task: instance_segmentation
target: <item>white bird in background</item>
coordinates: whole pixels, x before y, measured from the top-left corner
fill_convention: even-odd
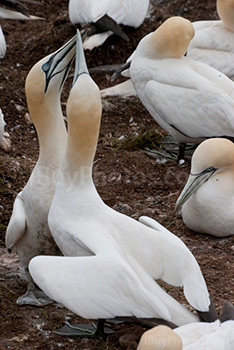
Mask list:
[[[173,330],[166,326],[157,326],[143,333],[137,350],[233,350],[234,338],[234,324],[233,305],[230,303],[225,303],[224,308],[232,310],[231,318],[225,319],[222,323],[218,320],[211,323],[194,323],[186,325],[173,329]]]
[[[32,259],[29,265],[29,270],[36,283],[52,298],[77,314],[85,318],[103,319],[118,316],[157,317],[165,319],[178,325],[199,321],[197,317],[164,291],[155,280],[161,279],[174,286],[183,286],[185,296],[191,305],[198,310],[200,315],[208,314],[208,318],[216,319],[217,315],[210,300],[206,285],[200,269],[194,257],[182,241],[157,222],[147,217],[142,217],[139,222],[108,207],[102,200],[97,192],[92,179],[92,169],[98,138],[102,110],[100,92],[97,86],[88,74],[83,53],[81,36],[78,36],[76,63],[74,78],[74,83],[67,102],[68,136],[66,151],[58,174],[55,194],[48,217],[48,221],[51,232],[60,249],[66,257],[39,256]]]
[[[81,24],[89,24],[88,29],[87,36],[84,42],[84,49],[92,50],[95,47],[102,45],[106,39],[114,33],[126,40],[128,40],[127,36],[123,31],[120,26],[121,25],[129,26],[137,28],[142,24],[147,14],[150,1],[148,0],[94,0],[69,0],[69,14],[70,20],[74,25]]]
[[[197,232],[209,234],[220,237],[234,235],[234,144],[226,139],[218,138],[214,138],[202,142],[195,151],[192,157],[191,164],[191,173],[185,186],[176,203],[176,211],[182,204],[182,213],[183,219],[187,227]]]
[[[5,152],[9,151],[11,147],[11,143],[9,134],[3,130],[6,124],[4,120],[4,117],[1,108],[0,109],[0,146]]]
[[[221,136],[234,137],[234,83],[222,73],[203,63],[184,57],[185,52],[194,34],[194,29],[191,22],[181,17],[171,17],[164,22],[155,32],[149,34],[140,41],[132,58],[130,68],[130,76],[139,97],[142,103],[161,127],[171,134],[176,141],[183,144],[179,153],[179,159],[183,158],[183,152],[186,142],[198,143],[207,138]]]
[[[0,18],[7,19],[29,20],[43,19],[41,18],[36,16],[32,16],[28,14],[28,9],[22,2],[26,2],[34,4],[38,4],[40,3],[32,0],[21,0],[21,3],[20,1],[16,0],[0,0],[0,14]],[[1,26],[0,27],[0,58],[4,57],[6,53],[6,44],[4,35]],[[8,9],[3,7],[1,7],[2,5],[8,7]]]
[[[208,20],[193,22],[193,25],[195,29],[195,35],[188,47],[187,55],[188,57],[205,63],[211,66],[225,74],[231,79],[234,80],[234,67],[233,63],[234,59],[234,20],[233,22],[234,14],[234,0],[217,0],[217,11],[221,20]]]
[[[26,79],[26,94],[29,111],[37,132],[39,140],[40,151],[38,160],[34,169],[25,187],[17,196],[15,200],[12,215],[6,233],[6,245],[9,250],[16,246],[19,257],[21,266],[25,268],[30,283],[29,284],[27,293],[16,301],[20,304],[42,305],[49,302],[41,296],[41,291],[36,290],[30,279],[27,269],[29,261],[35,256],[41,254],[58,254],[59,250],[51,236],[47,221],[49,209],[51,204],[55,189],[55,184],[57,172],[64,153],[67,135],[60,103],[61,90],[68,73],[71,64],[75,54],[75,46],[76,40],[74,37],[60,49],[36,63],[30,71]]]

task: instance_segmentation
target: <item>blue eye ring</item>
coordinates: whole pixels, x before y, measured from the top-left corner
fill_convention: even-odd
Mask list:
[[[47,62],[42,65],[42,69],[45,73],[50,69],[50,65],[49,62]]]

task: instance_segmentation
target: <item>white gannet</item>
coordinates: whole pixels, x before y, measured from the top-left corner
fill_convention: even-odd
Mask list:
[[[6,132],[4,130],[6,123],[5,123],[3,114],[1,108],[0,109],[0,147],[7,152],[8,151],[10,150],[11,146],[10,135]]]
[[[143,104],[160,126],[173,136],[176,141],[180,143],[184,143],[188,142],[199,143],[203,140],[210,137],[226,136],[230,137],[234,137],[234,82],[220,72],[209,66],[201,62],[184,57],[188,45],[194,34],[194,29],[191,22],[181,17],[171,17],[164,22],[155,32],[149,34],[140,41],[132,58],[130,68],[130,75],[138,96]]]
[[[89,75],[85,63],[81,38],[78,34],[76,65],[74,77],[75,81],[72,88],[67,102],[68,136],[65,154],[58,174],[55,193],[48,218],[49,227],[55,240],[65,257],[47,256],[38,256],[32,259],[29,265],[29,270],[34,280],[47,295],[82,317],[100,319],[118,316],[157,317],[169,320],[178,325],[199,321],[197,316],[186,309],[161,288],[155,279],[161,279],[174,286],[183,286],[184,293],[189,303],[203,315],[216,319],[216,313],[211,303],[204,279],[198,264],[192,254],[182,241],[153,219],[142,217],[139,222],[108,207],[99,196],[92,179],[92,169],[98,138],[102,111],[100,91]]]
[[[47,220],[49,210],[55,190],[55,184],[57,172],[64,153],[67,135],[60,103],[61,90],[66,77],[75,54],[75,47],[76,39],[73,38],[61,48],[52,54],[44,58],[34,65],[27,76],[25,85],[26,91],[27,102],[30,114],[38,135],[40,150],[39,157],[34,169],[25,187],[17,196],[14,203],[12,215],[6,233],[6,247],[10,250],[16,246],[19,257],[21,266],[25,268],[26,274],[29,261],[35,256],[41,254],[55,254],[59,251],[50,233]],[[28,290],[25,295],[18,299],[18,304],[31,304],[40,305],[44,302],[41,297],[41,293],[36,290],[31,282],[29,284]]]
[[[29,20],[31,20],[44,19],[36,16],[32,16],[28,14],[28,8],[21,2],[17,0],[0,0],[0,18],[7,19]],[[0,27],[0,58],[4,57],[6,53],[6,44],[4,35],[1,26]],[[27,0],[28,3],[37,3],[39,2]],[[9,9],[1,7],[1,5],[3,5],[9,7]]]
[[[84,49],[92,50],[95,47],[102,45],[107,38],[114,33],[126,40],[128,40],[128,38],[119,25],[124,25],[137,28],[142,24],[146,16],[149,6],[150,0],[103,0],[99,1],[95,0],[69,0],[69,14],[70,20],[74,25],[79,24],[92,24],[89,27],[88,37],[84,40]]]
[[[219,237],[233,235],[234,233],[234,145],[230,140],[219,138],[215,138],[206,140],[200,144],[193,154],[191,162],[191,173],[185,186],[176,203],[176,209],[182,205],[182,213],[183,219],[187,227],[195,231],[202,233],[207,233]]]
[[[234,338],[233,304],[227,303],[232,309],[232,317],[221,323],[219,319],[211,323],[206,323],[202,322],[198,323],[193,323],[178,327],[173,330],[166,326],[157,326],[143,333],[138,346],[137,350],[233,350]]]
[[[208,20],[193,22],[193,25],[195,29],[195,35],[188,47],[187,55],[188,57],[205,63],[211,66],[225,74],[231,79],[234,80],[234,69],[233,65],[234,57],[234,48],[233,44],[234,40],[234,0],[217,0],[217,11],[221,20]]]

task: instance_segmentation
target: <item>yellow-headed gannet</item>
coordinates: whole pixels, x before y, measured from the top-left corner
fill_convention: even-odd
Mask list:
[[[188,47],[187,55],[188,57],[205,63],[211,66],[225,74],[231,79],[234,80],[234,69],[233,65],[234,57],[234,20],[233,22],[234,14],[234,0],[217,0],[217,11],[221,20],[208,20],[193,22],[193,25],[195,29],[195,35]]]
[[[139,222],[108,207],[99,196],[92,179],[92,168],[98,139],[102,110],[100,91],[88,73],[83,53],[81,37],[78,35],[76,66],[74,77],[74,83],[67,102],[68,136],[66,151],[58,174],[55,193],[48,218],[49,227],[55,240],[65,257],[40,256],[32,259],[29,265],[29,270],[36,283],[52,298],[83,318],[103,319],[117,316],[158,317],[172,322],[178,325],[199,321],[197,316],[189,311],[163,290],[155,280],[161,279],[174,286],[181,286],[188,301],[202,316],[207,315],[213,319],[217,317],[211,302],[204,279],[198,264],[190,251],[180,239],[154,220],[143,216]]]
[[[81,24],[92,24],[88,26],[88,31],[84,31],[88,36],[84,42],[84,49],[92,50],[95,47],[102,45],[107,38],[114,33],[126,40],[128,40],[128,38],[119,25],[124,25],[137,28],[142,24],[146,16],[149,6],[149,0],[104,0],[100,1],[94,0],[69,0],[69,14],[70,20],[74,25]]]
[[[139,343],[137,350],[209,350],[233,350],[234,338],[234,325],[233,314],[231,319],[228,319],[221,323],[219,320],[211,323],[193,323],[176,328],[173,330],[166,326],[161,326],[155,327],[144,333],[143,334]],[[227,302],[232,309],[232,315],[233,313],[233,305]]]
[[[182,205],[182,215],[186,226],[195,231],[202,233],[207,233],[218,237],[233,235],[234,233],[234,145],[231,141],[221,138],[216,138],[203,141],[195,151],[192,157],[191,166],[191,173],[185,186],[176,203],[176,209]]]
[[[37,132],[39,140],[40,151],[38,160],[32,173],[25,187],[17,196],[14,203],[13,212],[6,233],[6,245],[9,250],[16,246],[21,265],[27,270],[29,261],[35,256],[41,254],[55,254],[59,251],[50,233],[47,221],[49,209],[54,195],[56,177],[60,162],[63,156],[66,143],[67,134],[63,118],[60,102],[61,89],[66,78],[71,64],[75,54],[75,47],[76,39],[73,38],[61,48],[52,54],[44,58],[34,65],[30,71],[26,79],[26,94],[29,111]],[[31,304],[40,305],[44,303],[39,292],[35,289],[32,283],[29,283],[28,291],[25,295],[18,299],[18,304]]]
[[[198,143],[207,138],[212,137],[225,136],[234,137],[234,82],[220,72],[209,66],[201,62],[184,57],[189,43],[194,35],[194,29],[191,22],[181,17],[171,17],[164,22],[155,32],[149,34],[140,41],[132,58],[130,68],[130,76],[139,97],[143,104],[160,126],[173,136],[175,140],[181,143],[191,142]]]

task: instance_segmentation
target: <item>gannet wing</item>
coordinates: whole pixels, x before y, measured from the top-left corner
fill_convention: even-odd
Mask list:
[[[117,316],[128,316],[133,315],[137,317],[157,317],[169,320],[171,319],[171,315],[163,301],[154,294],[148,291],[141,282],[134,270],[117,254],[112,251],[108,253],[99,253],[95,256],[83,257],[66,257],[44,256],[38,256],[32,259],[29,265],[29,270],[34,280],[46,294],[72,311],[82,317],[89,318],[109,318]]]
[[[26,218],[23,200],[20,197],[20,196],[21,191],[17,196],[14,202],[12,214],[7,228],[5,240],[7,249],[12,249],[13,247],[20,238],[22,238],[25,233],[26,229]]]
[[[234,122],[232,116],[234,105],[234,100],[224,92],[216,87],[213,83],[204,78],[197,81],[197,88],[190,86],[183,86],[179,83],[175,85],[151,80],[146,84],[145,91],[146,102],[152,115],[162,126],[166,124],[166,130],[173,129],[190,138],[195,138],[221,136],[234,136]],[[199,90],[199,83],[203,87]]]

